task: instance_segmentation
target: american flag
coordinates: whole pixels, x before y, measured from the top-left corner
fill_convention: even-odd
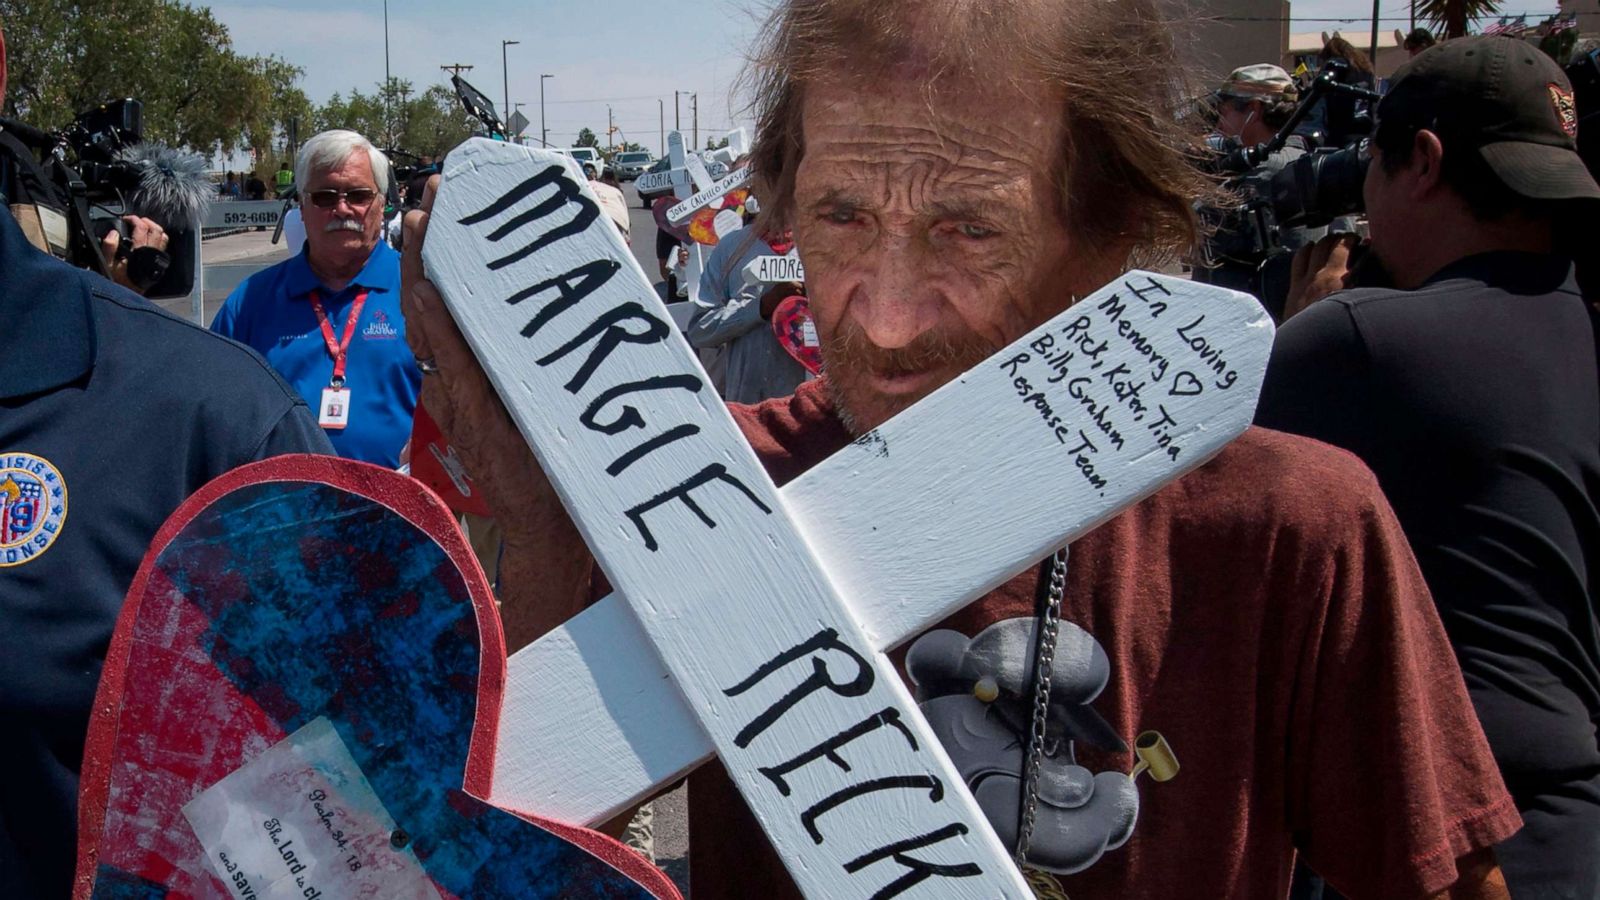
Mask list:
[[[1512,18],[1507,16],[1501,16],[1496,23],[1485,28],[1482,33],[1486,35],[1520,36],[1527,28],[1527,17],[1525,13]]]
[[[0,544],[14,543],[35,529],[43,502],[43,485],[34,481],[17,482],[9,478],[7,484],[8,490],[0,491]]]
[[[1575,15],[1569,14],[1560,18],[1550,21],[1546,27],[1546,34],[1553,35],[1577,27],[1577,21]]]

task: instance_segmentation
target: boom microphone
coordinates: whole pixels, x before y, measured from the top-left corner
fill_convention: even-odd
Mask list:
[[[119,160],[132,166],[137,174],[137,183],[126,196],[125,213],[152,219],[168,232],[185,232],[199,228],[216,189],[207,175],[207,162],[200,154],[178,150],[151,142],[146,142],[123,149],[118,155]]]

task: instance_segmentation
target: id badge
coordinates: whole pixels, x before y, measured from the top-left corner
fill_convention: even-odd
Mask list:
[[[318,422],[322,428],[332,430],[341,430],[347,427],[349,415],[350,391],[345,388],[327,387],[322,391]]]

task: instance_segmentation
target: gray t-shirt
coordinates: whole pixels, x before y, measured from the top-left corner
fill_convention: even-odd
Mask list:
[[[695,303],[698,307],[690,318],[685,334],[691,345],[700,349],[723,348],[727,367],[722,397],[729,402],[752,404],[772,398],[788,396],[808,377],[808,372],[785,351],[774,336],[769,322],[761,316],[760,299],[768,286],[747,276],[744,269],[756,258],[777,254],[753,226],[747,226],[720,240],[705,262]]]

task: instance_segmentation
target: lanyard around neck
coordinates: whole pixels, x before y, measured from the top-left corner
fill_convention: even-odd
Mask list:
[[[336,340],[332,325],[325,311],[318,290],[312,290],[309,296],[318,320],[327,350],[334,363],[331,385],[335,387],[342,387],[344,383],[348,350],[354,333],[355,327],[369,293],[364,290],[358,293],[351,304],[346,320],[341,340]]]

